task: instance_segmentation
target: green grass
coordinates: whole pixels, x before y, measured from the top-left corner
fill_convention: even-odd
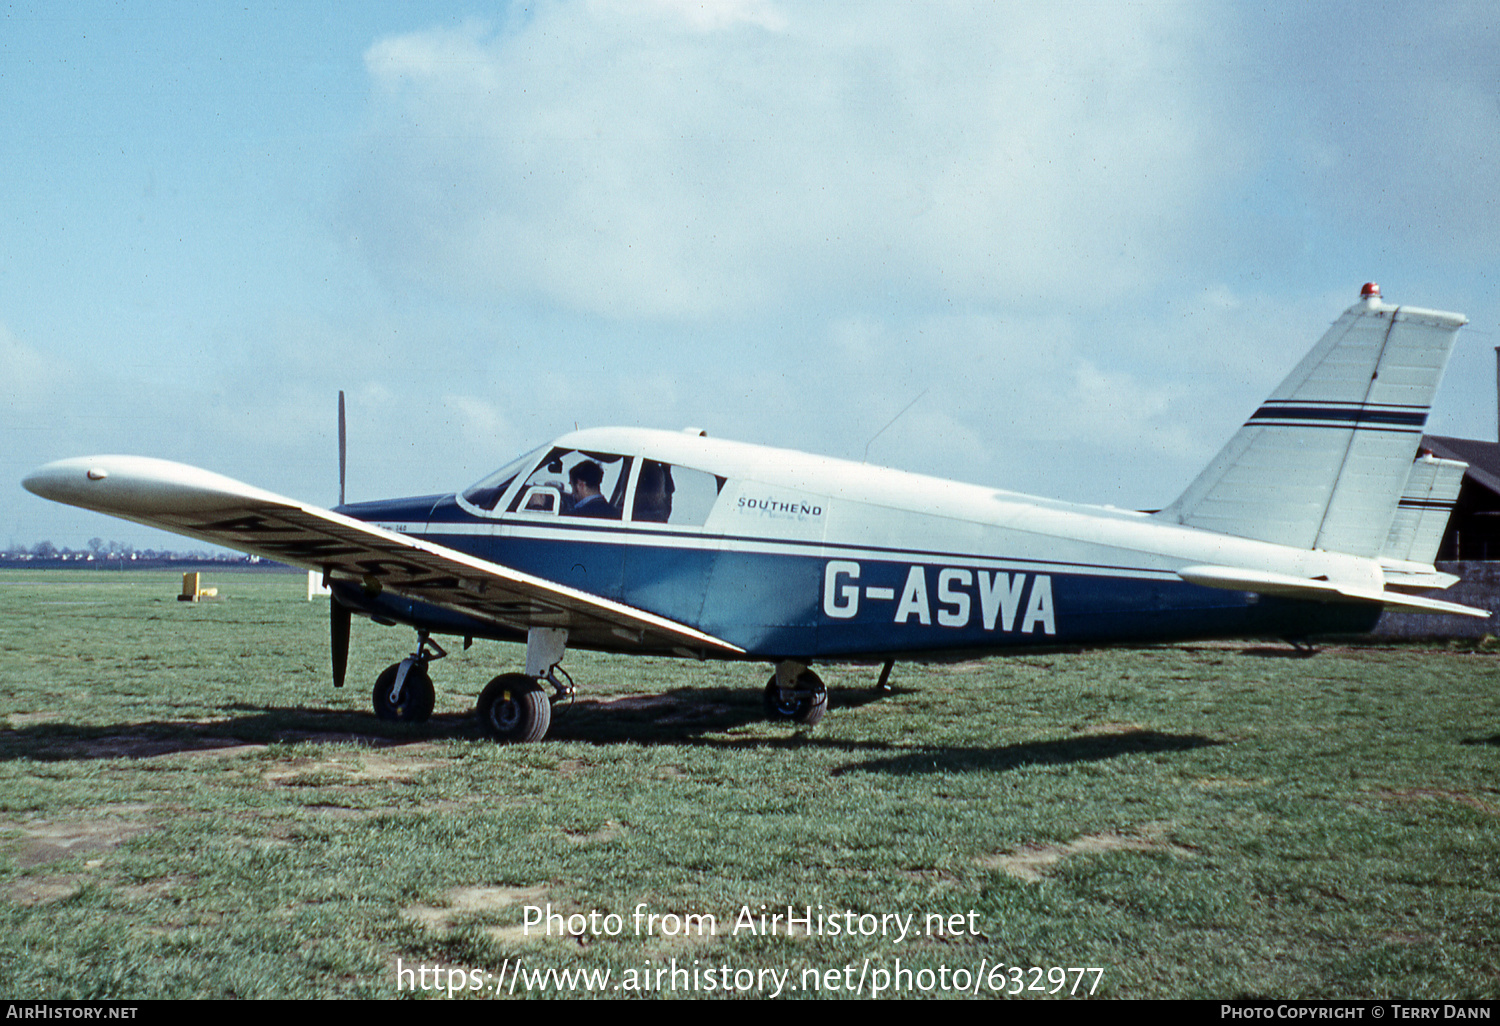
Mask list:
[[[895,670],[895,694],[873,698],[873,668],[820,667],[834,691],[828,719],[801,732],[760,720],[768,667],[568,654],[580,700],[554,713],[552,737],[543,745],[495,747],[468,714],[487,679],[520,666],[520,647],[480,643],[433,665],[439,696],[433,721],[420,727],[380,725],[368,710],[373,676],[412,648],[413,634],[356,620],[348,689],[328,684],[326,604],[304,602],[300,576],[211,574],[221,599],[179,604],[172,574],[0,573],[0,666],[6,682],[0,736],[0,995],[9,998],[396,997],[396,962],[498,974],[512,967],[610,969],[613,981],[666,966],[785,972],[794,988],[805,970],[928,971],[934,981],[984,966],[1102,967],[1099,997],[1498,997],[1500,984],[1500,664],[1484,649],[1334,647],[1305,660],[1272,643],[1051,654]],[[730,935],[736,912],[762,906],[876,914],[957,916],[979,930],[934,937]],[[526,905],[621,916],[620,937],[522,937]],[[632,910],[716,916],[719,935],[695,940],[635,935]]]

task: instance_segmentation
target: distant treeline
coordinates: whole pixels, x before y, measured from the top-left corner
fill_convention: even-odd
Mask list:
[[[237,568],[267,571],[287,571],[295,569],[275,561],[238,553],[197,551],[179,552],[134,549],[132,545],[104,544],[95,539],[86,550],[59,548],[50,542],[43,542],[31,547],[14,547],[0,552],[0,569],[85,569],[118,570],[189,569],[198,566],[210,565],[220,568]]]

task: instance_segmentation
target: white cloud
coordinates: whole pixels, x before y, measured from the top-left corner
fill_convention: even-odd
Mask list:
[[[635,5],[653,7],[668,16],[679,19],[697,31],[718,31],[744,24],[778,32],[786,27],[786,19],[775,4],[761,0],[650,0],[645,4]],[[596,6],[605,7],[628,8],[631,0],[596,0]]]
[[[847,303],[895,291],[927,301],[1055,300],[1074,294],[1080,267],[1087,267],[1095,301],[1148,281],[1195,217],[1206,187],[1233,149],[1196,89],[1199,28],[1183,8],[892,5],[848,11],[798,8],[781,13],[769,4],[542,5],[530,19],[493,33],[475,25],[388,37],[369,49],[365,61],[377,89],[358,194],[358,234],[376,266],[391,280],[483,300],[533,300],[614,317],[703,318],[843,295]]]

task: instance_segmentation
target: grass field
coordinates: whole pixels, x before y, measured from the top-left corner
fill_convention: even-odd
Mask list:
[[[1485,649],[1331,647],[1305,660],[1277,643],[1064,653],[895,670],[895,694],[874,699],[871,667],[822,667],[834,695],[825,723],[802,732],[760,721],[766,666],[568,655],[581,694],[542,745],[499,747],[483,739],[469,712],[488,678],[520,666],[521,648],[483,643],[433,665],[438,712],[421,728],[380,725],[369,711],[370,684],[329,685],[325,604],[305,602],[302,577],[218,574],[219,600],[176,603],[177,577],[142,572],[0,574],[0,713],[0,996],[9,998],[398,997],[430,984],[584,995],[590,981],[531,975],[584,969],[606,994],[825,994],[923,994],[1076,991],[1104,997],[1500,997],[1500,662]],[[356,620],[350,682],[365,682],[411,649],[413,634]],[[809,909],[825,932],[745,929],[742,914]],[[681,935],[688,915],[714,916],[714,935]],[[573,923],[524,930],[547,907]]]

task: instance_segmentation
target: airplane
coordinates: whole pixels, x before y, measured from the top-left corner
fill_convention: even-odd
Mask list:
[[[318,508],[195,467],[135,456],[94,456],[50,462],[25,478],[24,487],[38,495],[316,571],[330,585],[333,684],[345,683],[352,615],[416,629],[416,650],[378,675],[371,702],[381,720],[421,722],[434,708],[430,664],[447,654],[434,635],[525,643],[525,668],[493,678],[477,700],[478,719],[497,741],[536,742],[547,736],[552,703],[575,692],[562,663],[567,648],[772,663],[763,703],[771,719],[812,726],[825,716],[829,691],[811,666],[829,662],[882,663],[882,688],[896,660],[940,660],[1066,646],[1277,636],[1299,643],[1313,636],[1368,631],[1383,609],[1488,616],[1488,612],[1420,594],[1458,581],[1432,564],[1466,465],[1417,452],[1430,407],[1463,315],[1387,304],[1372,282],[1177,500],[1154,513],[1068,503],[808,454],[707,437],[701,430],[587,429],[564,434],[458,492]]]

